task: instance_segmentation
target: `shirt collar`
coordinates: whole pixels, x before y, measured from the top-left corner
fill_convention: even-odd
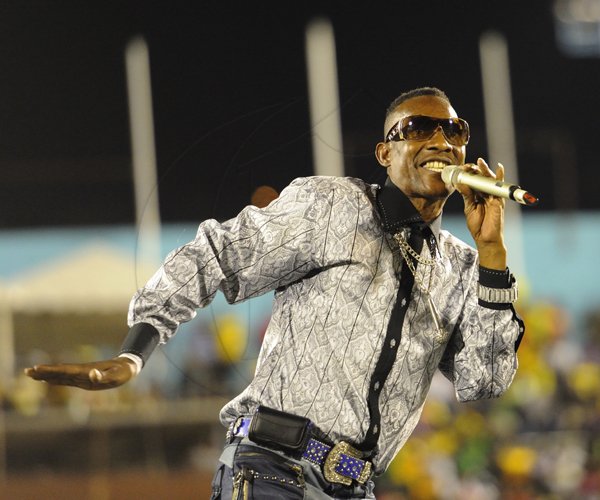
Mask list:
[[[398,232],[402,227],[406,227],[417,224],[426,224],[423,220],[420,214],[408,198],[388,177],[384,185],[377,193],[377,205],[383,224],[384,230],[392,234]],[[441,214],[428,224],[436,240],[439,244],[439,233],[441,229],[441,223],[442,215]]]

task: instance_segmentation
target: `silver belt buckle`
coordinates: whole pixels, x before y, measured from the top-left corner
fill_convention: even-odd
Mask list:
[[[361,460],[362,460],[362,453],[346,442],[342,441],[334,445],[327,456],[323,465],[324,478],[331,483],[337,483],[349,486],[352,484],[352,478],[342,475],[335,470],[339,465],[342,454]],[[371,473],[371,463],[364,460],[364,466],[358,478],[356,479],[359,484],[364,484],[368,479]]]

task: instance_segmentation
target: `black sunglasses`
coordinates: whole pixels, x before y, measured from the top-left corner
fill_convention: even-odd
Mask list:
[[[385,142],[407,140],[424,141],[430,139],[436,132],[440,126],[445,137],[449,143],[455,146],[463,146],[468,143],[470,136],[469,126],[467,122],[460,118],[437,118],[421,115],[404,117],[401,121],[395,123],[385,137]]]

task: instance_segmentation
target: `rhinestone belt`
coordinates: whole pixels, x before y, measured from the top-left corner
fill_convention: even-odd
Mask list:
[[[372,465],[370,461],[361,460],[362,453],[345,441],[341,441],[334,445],[330,446],[314,438],[310,438],[302,454],[302,458],[318,466],[322,469],[325,479],[330,482],[350,486],[353,480],[362,485],[371,477]],[[252,417],[240,417],[229,427],[228,436],[232,438],[237,437],[247,437]]]

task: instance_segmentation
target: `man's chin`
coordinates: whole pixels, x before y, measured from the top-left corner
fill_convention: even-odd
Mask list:
[[[425,192],[426,196],[430,198],[439,200],[446,199],[455,191],[455,188],[444,183],[438,173],[437,178],[429,179],[425,182]]]

